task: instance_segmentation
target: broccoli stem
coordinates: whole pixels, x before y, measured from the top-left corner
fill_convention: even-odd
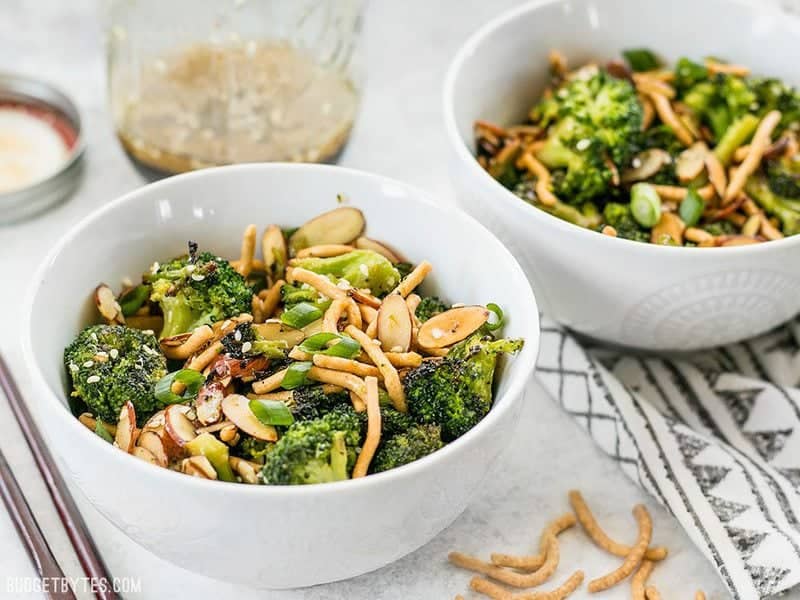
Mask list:
[[[551,206],[547,206],[538,202],[537,207],[561,219],[585,228],[595,228],[601,224],[602,218],[599,213],[586,215],[576,208],[563,202],[557,201],[555,205]]]
[[[721,163],[726,166],[729,164],[736,149],[746,143],[754,133],[759,123],[759,119],[751,114],[745,114],[734,122],[726,129],[724,134],[716,146],[713,151]]]
[[[778,218],[781,222],[784,235],[789,236],[800,233],[800,212],[794,210],[786,204],[784,199],[774,194],[770,189],[765,179],[760,176],[753,176],[748,179],[746,186],[746,193],[769,214]]]
[[[345,434],[342,432],[336,432],[332,437],[330,464],[333,474],[334,480],[338,481],[348,479],[347,468],[347,451],[345,439]]]

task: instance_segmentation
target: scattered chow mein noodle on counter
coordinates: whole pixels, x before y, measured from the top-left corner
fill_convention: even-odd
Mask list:
[[[366,224],[360,209],[342,206],[289,231],[270,224],[258,241],[258,227],[248,224],[241,240],[239,258],[229,261],[189,241],[187,254],[152,264],[136,284],[129,280],[119,295],[103,283],[94,290],[94,300],[103,323],[86,327],[65,350],[64,361],[72,389],[70,405],[82,424],[119,449],[153,465],[206,479],[253,484],[284,485],[323,483],[362,477],[399,467],[429,455],[469,431],[492,409],[495,367],[502,354],[518,352],[524,342],[496,336],[504,321],[502,310],[492,302],[484,306],[451,305],[419,291],[434,267],[425,260],[413,265],[384,243],[363,236]]]
[[[594,593],[609,589],[630,578],[632,600],[658,600],[660,596],[658,591],[648,580],[657,562],[665,560],[669,551],[663,546],[650,546],[652,535],[652,520],[644,505],[636,505],[632,510],[639,530],[634,544],[629,546],[613,540],[603,531],[580,493],[575,490],[569,492],[569,499],[573,510],[550,522],[540,535],[538,553],[526,556],[497,553],[491,553],[490,563],[460,552],[451,552],[448,557],[453,565],[480,574],[469,581],[472,590],[495,600],[562,600],[579,588],[584,581],[584,570],[577,570],[555,587],[546,591],[539,590],[529,591],[550,581],[559,565],[561,553],[557,536],[578,523],[590,539],[600,548],[624,559],[616,570],[591,580],[588,585],[589,592]],[[694,600],[705,600],[705,594],[698,590]],[[464,598],[458,594],[455,599]]]
[[[663,245],[707,247],[734,246],[777,240],[800,233],[800,93],[777,78],[751,77],[749,68],[708,58],[702,64],[683,57],[669,68],[649,49],[623,51],[624,61],[614,60],[604,65],[591,62],[569,71],[566,58],[555,50],[550,53],[551,81],[522,124],[505,126],[477,120],[474,129],[477,160],[492,177],[523,200],[556,217],[609,236]]]

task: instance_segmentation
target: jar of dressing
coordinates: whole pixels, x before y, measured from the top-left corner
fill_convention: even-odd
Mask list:
[[[140,165],[157,174],[168,174],[224,164],[263,161],[325,162],[334,160],[347,141],[358,108],[359,92],[357,55],[363,0],[108,0],[107,57],[109,95],[114,125],[119,139],[128,154]]]

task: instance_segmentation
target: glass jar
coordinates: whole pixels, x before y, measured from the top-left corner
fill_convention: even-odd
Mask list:
[[[140,164],[159,173],[174,173],[223,164],[260,161],[326,162],[335,159],[348,138],[357,111],[359,96],[357,53],[363,0],[109,0],[107,61],[110,105],[116,132],[125,150]]]

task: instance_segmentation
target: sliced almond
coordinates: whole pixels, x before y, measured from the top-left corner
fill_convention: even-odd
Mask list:
[[[270,279],[270,284],[283,278],[288,258],[288,252],[285,238],[281,229],[276,225],[270,225],[264,232],[262,239],[262,252],[265,269]]]
[[[187,443],[196,437],[196,431],[193,424],[186,415],[181,405],[170,405],[165,412],[165,431],[169,436],[179,447],[183,447]]]
[[[295,329],[283,323],[277,319],[269,319],[263,323],[251,325],[257,336],[266,340],[282,340],[286,342],[289,347],[299,344],[305,339],[306,335],[303,330]]]
[[[663,244],[667,238],[676,244],[682,245],[684,232],[686,228],[685,224],[676,213],[664,212],[661,216],[659,222],[651,229],[651,242],[655,244]]]
[[[377,336],[384,351],[407,352],[410,347],[413,326],[407,303],[399,294],[386,296],[378,312],[377,319]]]
[[[360,236],[365,227],[365,220],[361,211],[352,207],[340,207],[315,217],[300,227],[289,239],[289,246],[294,251],[313,246],[325,244],[348,244]]]
[[[329,258],[344,255],[354,250],[354,246],[346,244],[322,244],[308,247],[298,251],[296,255],[297,259],[309,258],[313,257],[318,258]]]
[[[145,461],[152,464],[159,466],[166,466],[161,464],[156,456],[150,451],[146,448],[141,446],[135,446],[130,454]]]
[[[419,329],[417,336],[417,341],[421,347],[434,349],[447,347],[464,339],[473,333],[488,321],[490,313],[484,306],[464,306],[462,307],[454,308],[434,316],[423,323]]]
[[[103,318],[110,324],[124,324],[125,320],[120,306],[112,290],[106,284],[102,283],[95,288],[94,297],[97,308]]]
[[[356,248],[361,249],[370,250],[382,255],[394,264],[404,262],[403,257],[393,249],[381,242],[362,236],[357,239],[355,243]]]
[[[213,381],[202,386],[198,392],[195,402],[195,410],[198,420],[204,425],[208,425],[219,422],[221,416],[221,404],[224,397],[224,387],[220,381]]]
[[[145,423],[142,429],[143,432],[148,431],[153,431],[159,433],[164,430],[165,420],[165,410],[159,410],[150,417]]]
[[[676,174],[681,182],[685,183],[693,180],[701,174],[706,164],[706,156],[710,152],[705,142],[699,141],[694,143],[679,154],[676,160]]]
[[[217,480],[217,473],[209,459],[201,455],[185,458],[181,464],[181,471],[185,474],[205,479],[213,480]]]
[[[115,438],[115,445],[125,452],[129,453],[133,450],[136,440],[136,418],[135,409],[132,403],[128,400],[122,408],[120,412]]]
[[[258,439],[266,441],[277,441],[278,438],[276,429],[272,426],[263,424],[253,413],[249,407],[249,400],[244,396],[236,394],[231,394],[222,401],[222,410],[226,418],[244,432]]]
[[[645,180],[656,174],[661,168],[672,160],[671,156],[666,151],[656,148],[652,148],[644,151],[636,155],[632,162],[632,168],[626,169],[621,175],[621,183],[628,183]]]
[[[160,345],[164,347],[176,347],[180,346],[188,340],[193,334],[192,332],[188,332],[164,338],[159,340]]]
[[[159,466],[166,467],[168,463],[168,459],[162,438],[158,433],[151,431],[143,431],[140,435],[137,441],[137,446],[134,450],[134,452],[139,449],[145,449],[152,455]]]

